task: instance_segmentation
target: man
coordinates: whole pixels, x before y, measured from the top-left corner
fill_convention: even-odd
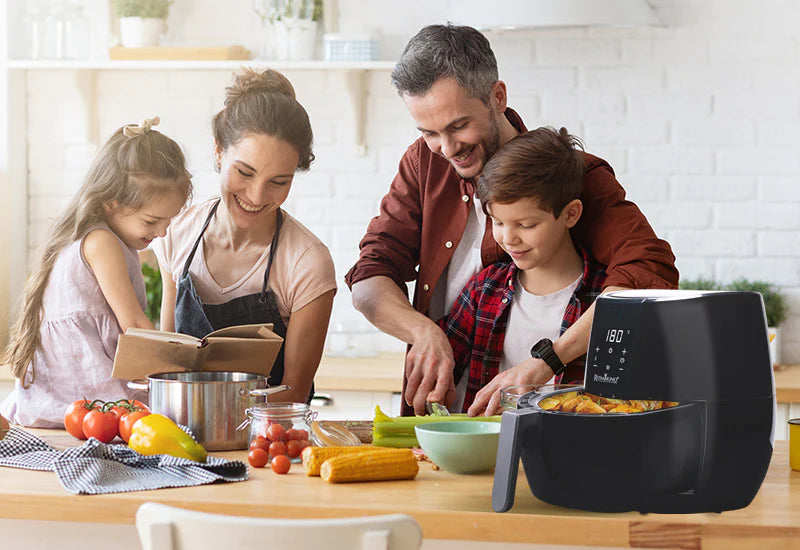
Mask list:
[[[449,403],[455,398],[454,361],[449,341],[434,321],[447,314],[466,281],[485,266],[506,257],[494,240],[480,203],[474,197],[475,184],[486,163],[499,148],[526,129],[518,114],[507,106],[506,84],[498,78],[497,63],[487,39],[473,28],[436,25],[425,27],[409,42],[392,74],[393,82],[422,135],[404,154],[390,189],[361,242],[359,259],[346,276],[355,307],[380,329],[410,344],[406,358],[403,414],[424,414],[426,401]],[[584,215],[571,231],[573,240],[609,268],[604,292],[624,288],[675,288],[679,279],[671,250],[667,242],[658,239],[639,209],[625,198],[625,193],[606,161],[587,154],[583,193]],[[501,387],[518,384],[545,382],[587,350],[594,305],[554,342],[531,342],[535,355],[492,379],[477,394],[468,414],[492,413]],[[417,280],[413,306],[406,297],[405,282]]]

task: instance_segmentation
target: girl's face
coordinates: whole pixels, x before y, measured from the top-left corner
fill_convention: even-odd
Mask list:
[[[180,193],[170,192],[157,196],[140,209],[134,210],[119,206],[113,203],[105,205],[106,217],[109,226],[123,241],[127,245],[137,250],[145,249],[155,238],[164,236],[172,218],[180,212],[185,203],[184,198]]]
[[[232,220],[237,227],[244,229],[255,227],[273,219],[276,211],[287,199],[299,159],[299,153],[294,147],[285,141],[271,136],[260,134],[247,134],[238,142],[223,150],[217,145],[215,149],[217,162],[220,166],[222,199]]]

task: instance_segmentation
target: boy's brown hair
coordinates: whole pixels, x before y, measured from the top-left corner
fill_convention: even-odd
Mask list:
[[[487,205],[493,202],[505,204],[528,198],[537,200],[540,208],[552,213],[557,219],[568,202],[581,197],[585,172],[585,162],[582,142],[563,128],[558,131],[551,127],[543,127],[519,135],[503,146],[487,163],[478,182],[476,194],[487,214]]]

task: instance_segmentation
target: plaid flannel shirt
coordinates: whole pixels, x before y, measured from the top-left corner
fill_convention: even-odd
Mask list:
[[[467,410],[472,403],[478,391],[498,374],[503,351],[505,334],[514,293],[514,283],[518,269],[513,262],[501,262],[490,265],[472,277],[460,294],[447,316],[438,322],[447,336],[453,350],[455,362],[454,377],[457,385],[463,375],[469,373],[463,410]],[[583,250],[584,269],[582,278],[571,297],[565,310],[559,334],[564,333],[594,301],[602,291],[606,278],[605,267],[599,264]],[[573,373],[570,382],[579,371],[579,378],[584,377],[585,355],[569,363],[567,372]],[[561,382],[563,374],[555,380]]]

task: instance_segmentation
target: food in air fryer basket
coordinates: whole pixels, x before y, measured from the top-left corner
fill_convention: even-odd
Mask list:
[[[542,410],[595,414],[618,413],[628,414],[669,408],[678,405],[678,402],[654,400],[625,400],[608,398],[581,391],[571,391],[544,397],[537,403]]]

